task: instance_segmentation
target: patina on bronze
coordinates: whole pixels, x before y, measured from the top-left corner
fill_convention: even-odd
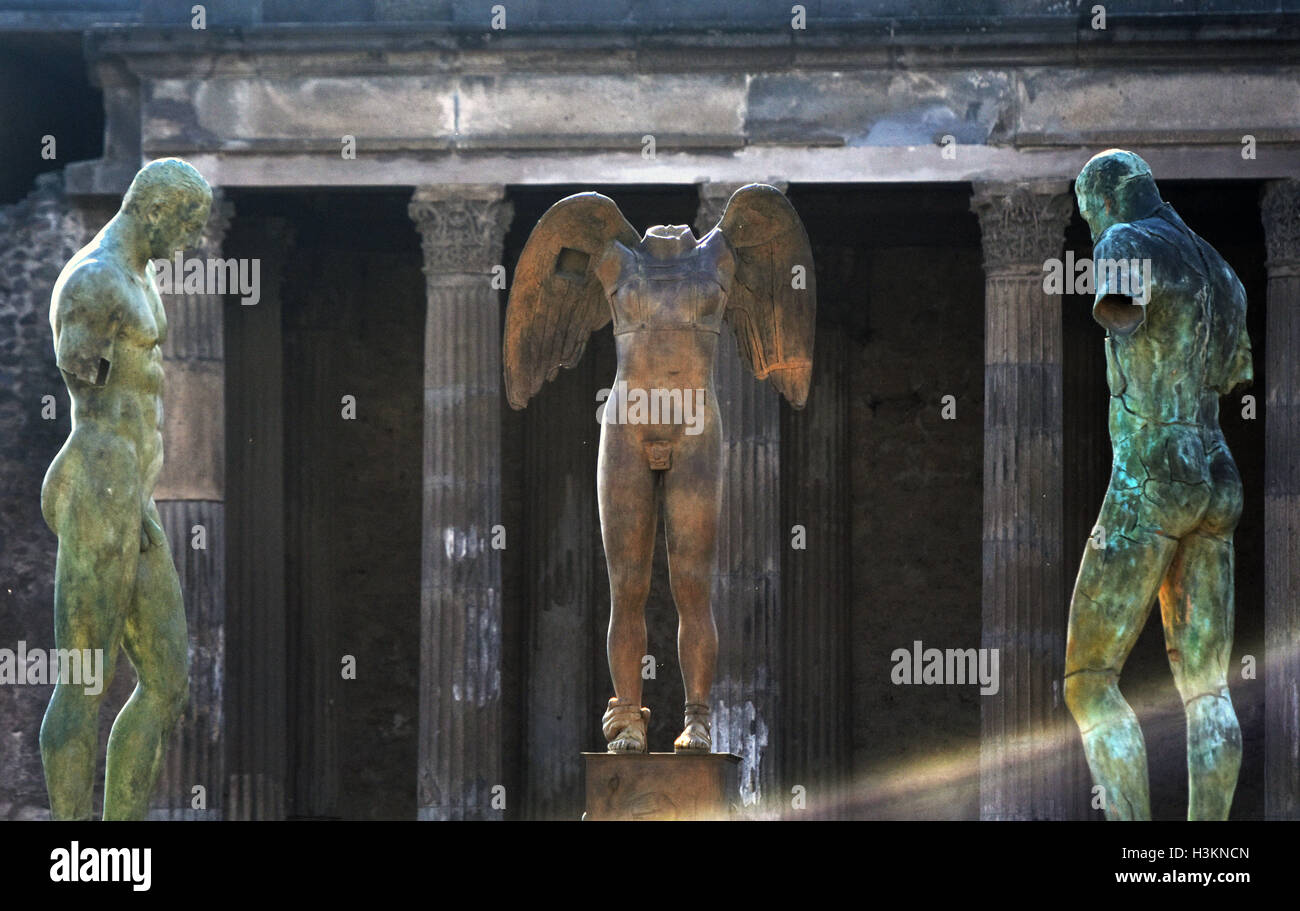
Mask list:
[[[1070,610],[1065,683],[1066,701],[1079,726],[1094,782],[1102,788],[1107,819],[1150,819],[1147,753],[1138,720],[1117,687],[1120,672],[1158,596],[1170,665],[1186,711],[1190,820],[1227,818],[1241,762],[1241,737],[1227,683],[1234,618],[1233,534],[1242,510],[1242,484],[1218,423],[1219,398],[1252,381],[1251,347],[1246,328],[1246,296],[1240,281],[1222,257],[1162,201],[1148,165],[1134,153],[1109,149],[1087,162],[1074,184],[1079,208],[1094,237],[1095,319],[1105,327],[1113,465],[1109,489],[1080,568]]]
[[[161,768],[167,736],[184,708],[188,686],[187,628],[179,581],[152,492],[163,464],[162,430],[163,376],[161,347],[167,332],[166,314],[151,274],[150,261],[197,243],[213,198],[208,184],[192,166],[176,158],[149,162],[134,178],[115,217],[64,267],[53,290],[50,316],[57,364],[68,389],[72,407],[70,435],[48,469],[40,494],[43,516],[58,538],[54,599],[55,639],[58,649],[103,650],[104,684],[97,696],[66,680],[57,683],[41,727],[40,744],[52,815],[56,820],[91,818],[99,707],[122,647],[138,675],[136,689],[114,722],[108,744],[103,819],[143,818]]]
[[[723,321],[732,325],[740,352],[759,379],[769,378],[796,409],[806,404],[811,375],[815,308],[815,278],[809,242],[799,217],[777,188],[753,183],[733,193],[718,225],[698,241],[687,226],[654,226],[640,238],[611,199],[595,193],[578,194],[555,203],[534,228],[518,264],[508,306],[504,344],[505,382],[509,404],[519,410],[560,368],[576,365],[591,334],[613,320],[618,362],[613,392],[604,406],[598,464],[598,501],[613,602],[606,648],[615,692],[601,724],[610,752],[646,752],[649,709],[642,706],[642,661],[648,643],[643,609],[649,592],[656,523],[663,502],[671,589],[679,615],[678,648],[686,694],[684,729],[674,745],[676,751],[710,751],[710,693],[718,649],[710,596],[722,491],[723,433],[713,385],[714,358]]]

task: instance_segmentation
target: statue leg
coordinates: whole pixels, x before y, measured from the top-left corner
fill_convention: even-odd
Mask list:
[[[40,729],[40,747],[52,818],[59,820],[91,819],[93,808],[93,780],[97,755],[99,709],[114,675],[126,614],[133,590],[140,547],[140,512],[137,495],[130,479],[135,469],[129,452],[118,452],[110,441],[89,441],[92,458],[81,460],[76,449],[65,448],[47,478],[42,504],[47,521],[58,536],[54,600],[55,642],[58,649],[97,650],[102,654],[103,670],[98,693],[88,694],[83,684],[57,681]]]
[[[108,743],[104,819],[143,819],[161,770],[169,736],[187,701],[189,664],[187,627],[180,585],[168,543],[164,542],[140,554],[135,597],[127,617],[123,645],[139,679],[132,695],[115,720]]]
[[[1234,570],[1233,531],[1241,511],[1241,484],[1227,451],[1213,459],[1214,496],[1202,527],[1183,539],[1160,595],[1163,625],[1170,664],[1186,713],[1189,786],[1188,819],[1227,819],[1241,763],[1242,739],[1227,683],[1234,624]]]
[[[1150,526],[1133,527],[1134,492],[1118,491],[1111,487],[1097,522],[1104,531],[1104,547],[1086,546],[1070,608],[1066,657],[1065,700],[1079,727],[1094,784],[1102,787],[1106,819],[1150,819],[1148,766],[1145,743],[1137,718],[1119,690],[1118,679],[1124,664],[1146,622],[1178,542]]]
[[[710,695],[717,660],[718,636],[710,601],[722,494],[721,441],[718,423],[710,423],[701,435],[678,442],[672,467],[665,475],[665,516],[670,585],[679,617],[678,648],[686,699],[684,731],[674,744],[676,751],[711,750]]]
[[[646,749],[646,713],[641,709],[642,687],[641,666],[648,646],[644,610],[650,587],[658,507],[656,478],[646,464],[641,445],[627,425],[606,424],[602,429],[598,469],[598,499],[603,543],[607,560],[611,597],[611,613],[607,639],[607,653],[615,694],[603,726],[611,752],[640,752]]]

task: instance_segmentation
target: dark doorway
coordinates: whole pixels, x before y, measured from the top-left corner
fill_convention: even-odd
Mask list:
[[[423,335],[426,300],[418,236],[405,211],[410,192],[240,193],[227,254],[261,258],[264,295],[256,307],[228,306],[227,322],[228,495],[232,514],[227,715],[230,722],[231,789],[244,788],[249,796],[231,795],[232,815],[354,819],[411,819],[415,810],[419,661]]]

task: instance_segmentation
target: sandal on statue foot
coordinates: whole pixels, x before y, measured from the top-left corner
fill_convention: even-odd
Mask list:
[[[647,708],[638,706],[635,702],[611,698],[602,720],[602,729],[607,742],[607,751],[613,753],[648,753],[648,724],[651,711]]]
[[[712,745],[710,727],[710,709],[707,705],[695,703],[686,703],[684,717],[685,725],[684,730],[674,743],[674,752],[710,752]]]

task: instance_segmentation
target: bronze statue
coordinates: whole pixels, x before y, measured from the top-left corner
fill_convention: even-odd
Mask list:
[[[1242,485],[1218,422],[1219,399],[1253,379],[1244,289],[1230,266],[1161,199],[1148,165],[1134,153],[1112,149],[1091,158],[1074,183],[1078,206],[1094,238],[1095,319],[1105,327],[1113,470],[1093,538],[1085,549],[1070,609],[1065,685],[1066,701],[1080,728],[1094,783],[1102,788],[1107,819],[1149,819],[1150,813],[1146,750],[1138,720],[1118,689],[1118,677],[1158,595],[1170,665],[1186,711],[1190,820],[1227,818],[1241,761],[1241,735],[1226,683],[1234,627],[1233,533],[1243,508]]]
[[[509,301],[504,342],[505,382],[509,404],[519,410],[561,368],[576,365],[591,334],[613,320],[619,368],[603,413],[597,480],[602,533],[613,601],[606,648],[615,692],[601,723],[610,752],[646,752],[649,709],[642,707],[641,665],[647,642],[644,609],[649,590],[659,501],[664,503],[671,591],[679,614],[678,648],[686,696],[684,730],[674,745],[676,751],[710,751],[709,700],[717,653],[717,633],[709,600],[722,492],[723,432],[713,387],[714,358],[723,320],[733,326],[740,350],[758,379],[769,378],[796,409],[806,404],[811,375],[815,306],[814,271],[808,239],[797,214],[777,188],[752,183],[733,194],[717,227],[698,241],[688,226],[654,226],[640,238],[610,198],[594,193],[577,194],[555,203],[534,228],[521,255]]]
[[[108,745],[103,819],[143,818],[161,767],[166,739],[184,707],[188,688],[188,640],[179,580],[152,493],[163,464],[162,430],[163,376],[161,347],[167,331],[166,317],[149,262],[196,243],[208,217],[213,193],[198,171],[178,158],[152,161],[136,174],[115,217],[63,269],[53,290],[50,316],[56,357],[72,402],[71,433],[47,471],[40,496],[44,519],[58,537],[54,607],[56,647],[102,651],[106,681],[97,696],[65,682],[57,683],[40,730],[41,751],[53,819],[89,819],[91,814],[99,709],[121,647],[137,672],[138,685],[114,722]]]

